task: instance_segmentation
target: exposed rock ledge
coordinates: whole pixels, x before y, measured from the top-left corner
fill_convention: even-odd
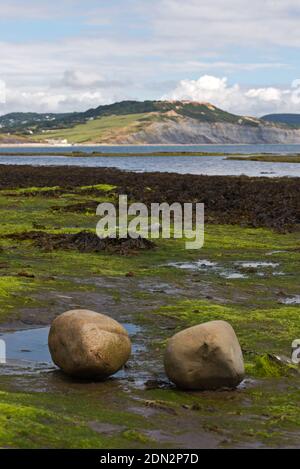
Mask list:
[[[287,129],[276,126],[260,124],[256,126],[225,123],[220,122],[212,123],[200,122],[190,118],[184,118],[179,120],[171,120],[159,122],[154,122],[140,131],[126,136],[121,137],[118,143],[139,144],[137,143],[150,144],[238,144],[300,144],[300,129]]]

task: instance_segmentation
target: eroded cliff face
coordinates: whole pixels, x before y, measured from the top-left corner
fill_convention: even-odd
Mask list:
[[[300,144],[300,128],[292,127],[285,124],[266,121],[255,117],[233,114],[217,107],[210,103],[191,101],[125,101],[102,106],[83,112],[78,112],[63,114],[11,113],[0,117],[0,144],[17,143],[60,143],[66,139],[69,143],[112,144],[265,144]]]
[[[219,122],[212,123],[204,122],[200,122],[191,118],[184,118],[174,120],[170,119],[166,120],[153,122],[149,125],[138,131],[118,138],[118,143],[139,144],[242,144],[300,144],[300,129],[292,129],[284,128],[273,125],[266,125],[262,124],[254,125],[243,125]]]

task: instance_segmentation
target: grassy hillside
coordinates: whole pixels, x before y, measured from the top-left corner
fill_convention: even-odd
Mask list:
[[[147,114],[128,114],[130,115],[114,116],[108,116],[88,121],[87,123],[76,125],[68,129],[50,130],[35,135],[35,139],[40,141],[66,139],[70,142],[79,143],[91,142],[95,143],[108,141],[112,138],[117,138],[124,133],[128,134],[138,130],[146,124],[151,122],[151,115]]]
[[[4,140],[4,136],[12,136],[24,139],[30,139],[36,142],[45,142],[54,143],[66,140],[70,143],[164,143],[237,143],[244,140],[249,143],[278,143],[278,137],[263,136],[264,129],[276,127],[286,129],[286,126],[268,122],[256,118],[236,115],[218,108],[209,103],[186,101],[125,101],[118,103],[101,106],[86,111],[60,114],[14,113],[0,116],[0,129]],[[219,129],[219,136],[205,129],[203,135],[196,133],[200,123],[234,124],[239,127],[232,135],[227,135],[226,129]],[[246,138],[249,127],[257,131],[253,141],[250,136]],[[262,136],[259,129],[263,129]]]
[[[94,119],[103,117],[158,113],[164,114],[170,112],[183,116],[191,117],[200,121],[213,122],[220,121],[224,122],[239,123],[250,125],[257,123],[257,119],[250,119],[235,115],[222,110],[208,103],[203,103],[187,101],[123,101],[123,102],[100,106],[96,108],[90,109],[85,112],[77,112],[60,114],[48,113],[50,114],[27,113],[12,113],[0,117],[0,125],[4,133],[5,132],[41,133],[42,130],[69,128],[79,124],[87,123],[91,118]]]
[[[136,132],[145,130],[152,122],[169,124],[173,122],[182,123],[184,119],[188,118],[198,122],[212,123],[216,122],[236,124],[242,126],[259,126],[260,120],[238,116],[224,111],[208,103],[201,103],[185,101],[147,101],[143,102],[133,101],[126,101],[89,110],[85,113],[64,116],[63,122],[57,118],[51,121],[47,120],[46,127],[42,128],[41,124],[30,127],[36,141],[57,141],[65,139],[69,142],[76,143],[123,143],[127,137]]]

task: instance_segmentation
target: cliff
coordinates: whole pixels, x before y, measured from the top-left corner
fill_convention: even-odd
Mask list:
[[[200,122],[190,118],[184,118],[177,121],[158,122],[154,122],[142,130],[116,139],[117,143],[139,144],[147,143],[151,144],[251,144],[300,144],[300,129],[295,129],[283,128],[275,126],[268,126],[261,124],[255,126],[248,126],[223,122],[213,122],[215,123]]]
[[[13,139],[37,142],[52,143],[58,142],[99,144],[103,143],[112,144],[222,144],[300,144],[300,128],[247,116],[239,116],[220,109],[209,103],[185,101],[126,101],[91,109],[85,112],[79,112],[59,114],[16,113],[0,116],[0,142]]]

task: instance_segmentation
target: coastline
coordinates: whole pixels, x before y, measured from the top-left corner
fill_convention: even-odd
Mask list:
[[[0,156],[13,157],[22,157],[41,158],[45,157],[50,158],[56,158],[60,157],[71,158],[79,158],[90,159],[99,157],[104,158],[112,158],[127,157],[131,158],[158,157],[214,157],[221,157],[225,160],[231,160],[250,161],[276,163],[300,163],[300,150],[297,152],[282,152],[278,153],[266,152],[255,152],[249,153],[218,151],[205,151],[200,149],[193,151],[193,149],[176,148],[172,150],[169,145],[167,149],[163,149],[151,151],[139,151],[137,146],[135,152],[124,149],[124,151],[107,151],[101,146],[98,151],[93,147],[93,151],[85,151],[71,147],[57,147],[58,151],[54,151],[55,147],[46,147],[50,151],[45,151],[45,147],[40,147],[29,147],[33,151],[22,151],[22,147],[13,147],[17,151],[10,151],[5,147],[0,148]]]
[[[212,143],[194,144],[166,144],[162,143],[150,144],[109,144],[105,143],[97,144],[90,143],[80,144],[54,144],[32,143],[22,143],[8,144],[0,143],[0,149],[3,148],[61,148],[86,147],[127,147],[185,147],[227,147],[238,146],[242,147],[247,146],[271,146],[275,147],[288,145],[289,146],[299,146],[299,143],[283,144],[263,144],[265,143],[258,144],[244,143],[216,144]]]

